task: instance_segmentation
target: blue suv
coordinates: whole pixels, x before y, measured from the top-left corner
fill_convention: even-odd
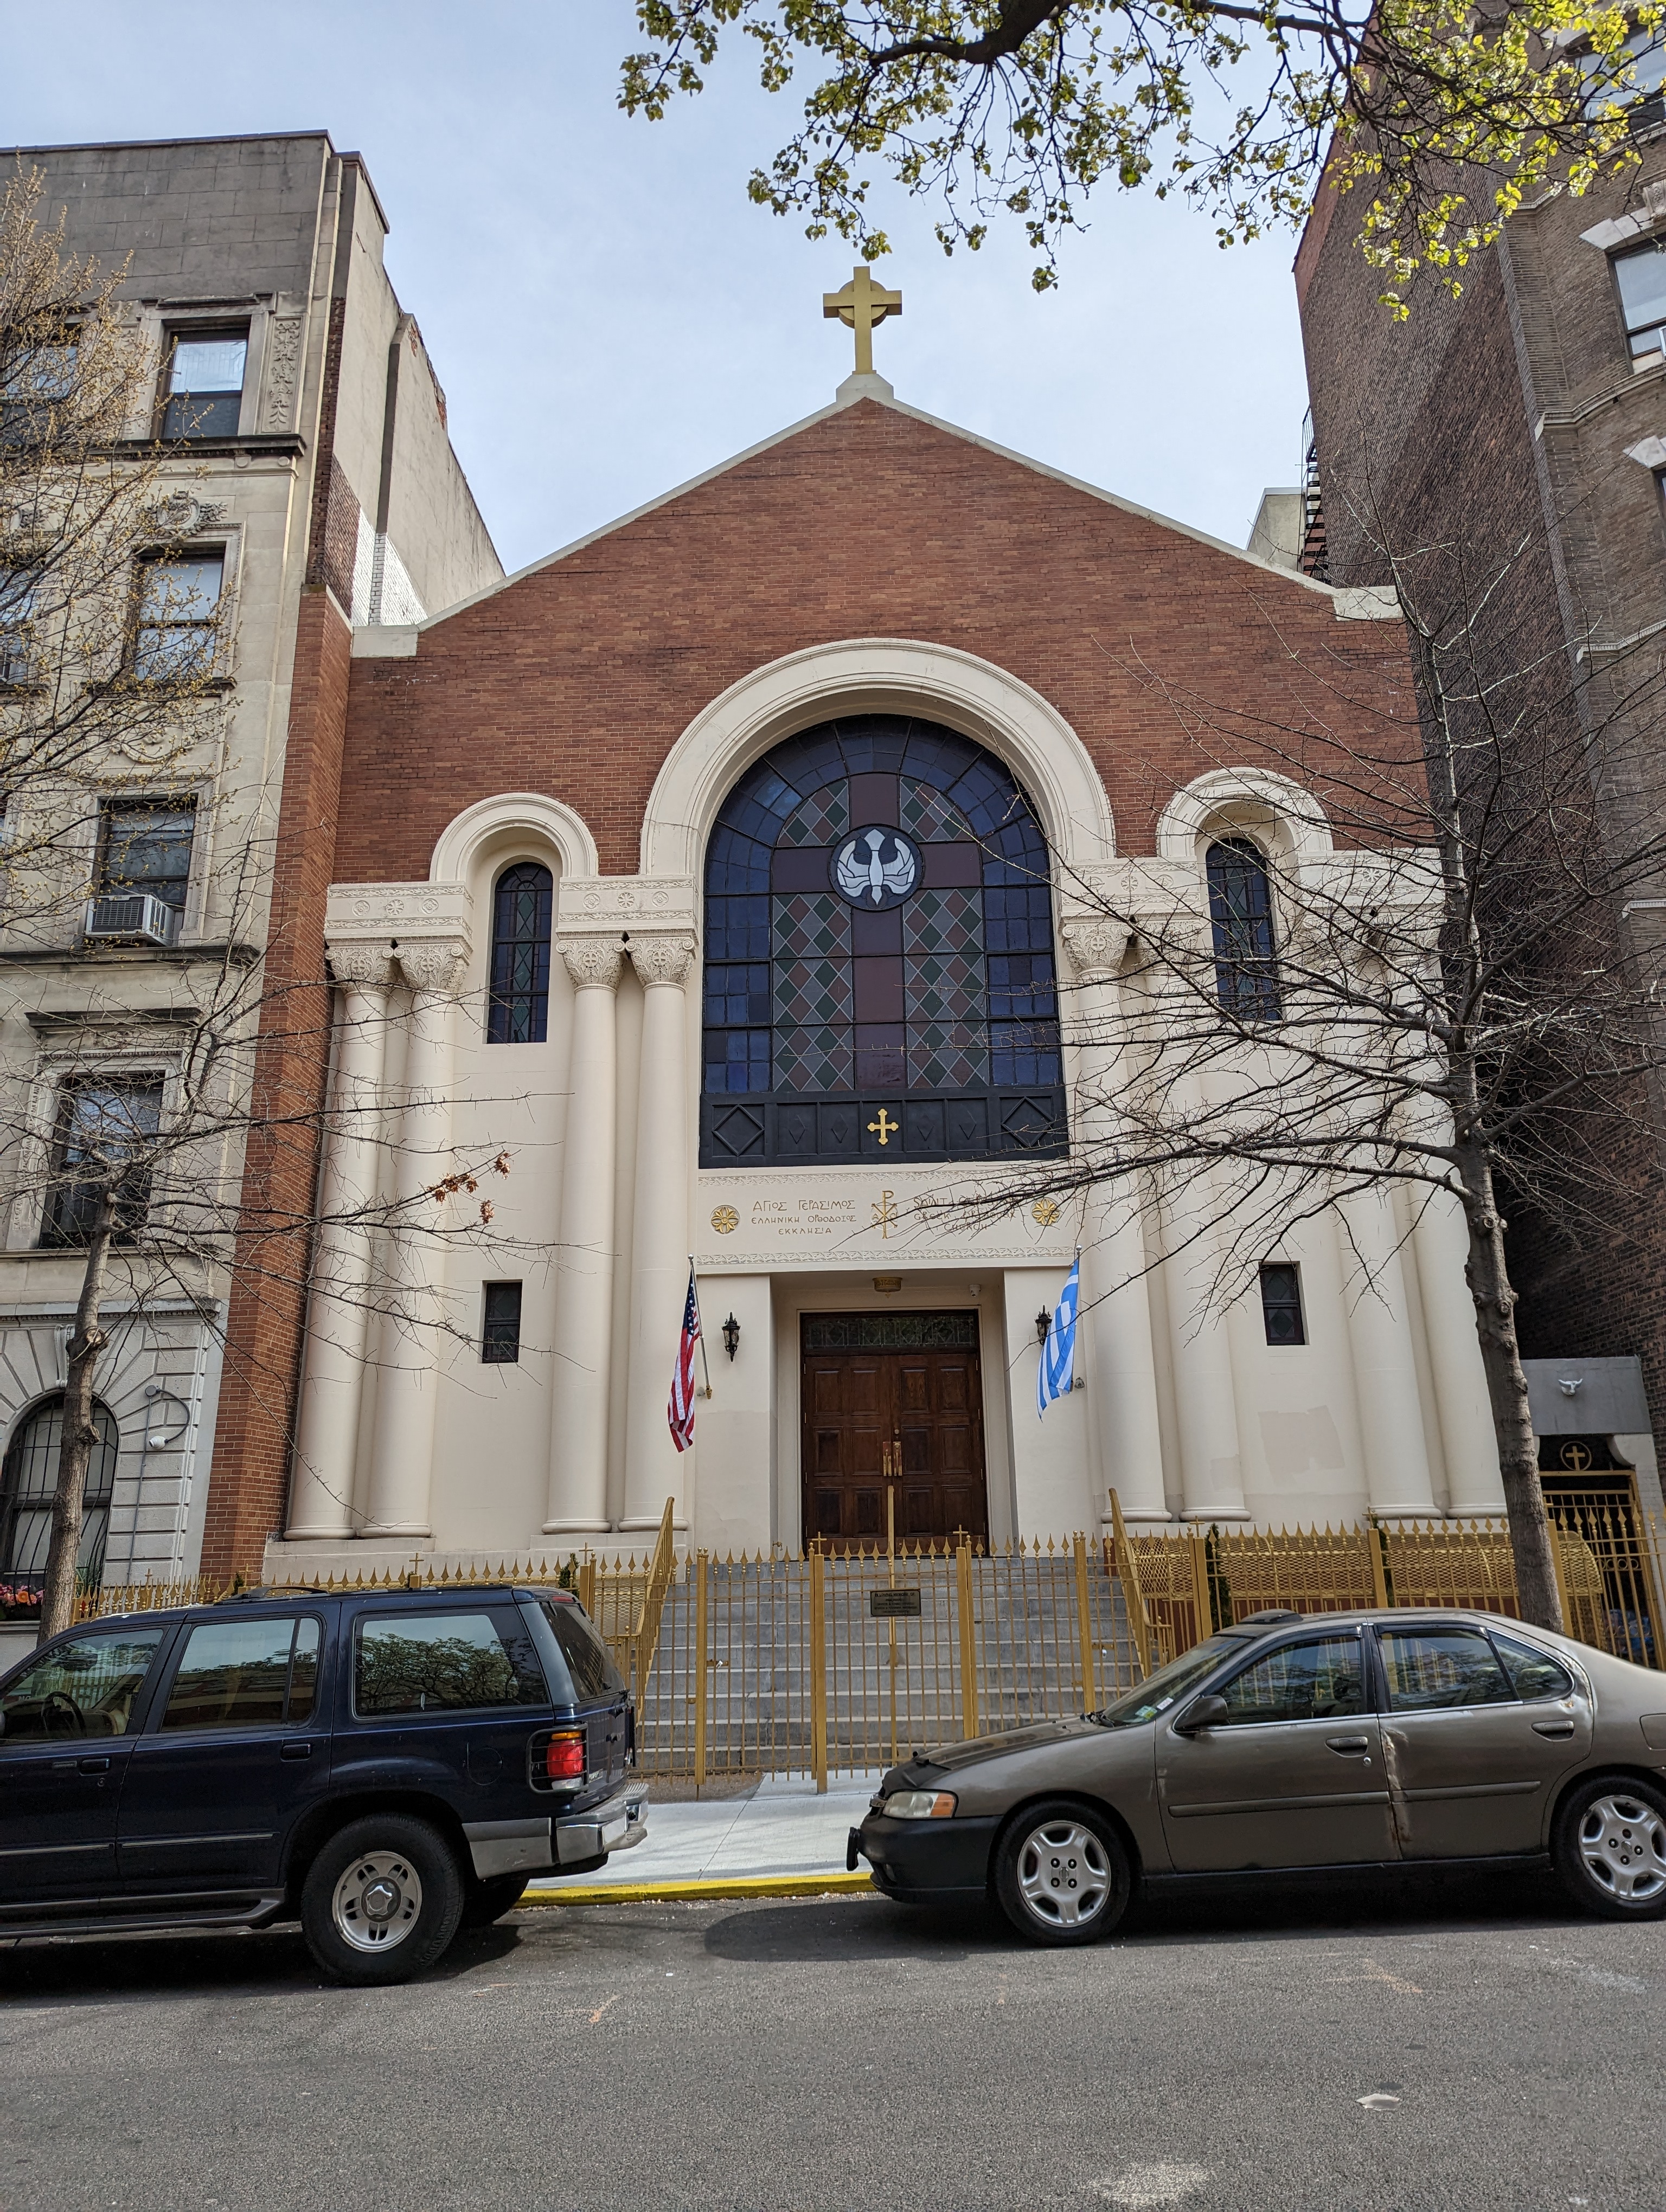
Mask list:
[[[313,1959],[333,1978],[358,1984],[402,1981],[437,1960],[461,1924],[484,1924],[509,1910],[535,1874],[588,1872],[643,1838],[645,1790],[635,1778],[635,1712],[610,1650],[575,1599],[563,1591],[458,1587],[440,1590],[242,1595],[210,1607],[101,1619],[60,1635],[0,1680],[0,1936],[103,1933],[169,1926],[257,1926],[298,1916]]]

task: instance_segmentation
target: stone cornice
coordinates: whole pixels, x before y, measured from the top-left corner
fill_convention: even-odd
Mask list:
[[[636,876],[633,877],[595,877],[563,879],[558,893],[558,933],[563,936],[569,931],[593,935],[613,930],[635,933],[646,928],[689,932],[698,930],[699,889],[693,877]]]

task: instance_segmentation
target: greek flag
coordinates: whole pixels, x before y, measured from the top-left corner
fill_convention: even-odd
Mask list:
[[[1079,1253],[1062,1291],[1040,1352],[1037,1372],[1037,1416],[1044,1413],[1049,1402],[1068,1392],[1072,1386],[1079,1285]]]

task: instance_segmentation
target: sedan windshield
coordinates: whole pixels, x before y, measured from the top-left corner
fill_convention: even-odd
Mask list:
[[[1230,1656],[1243,1650],[1250,1638],[1219,1633],[1161,1668],[1113,1703],[1085,1717],[1105,1728],[1126,1728],[1150,1722],[1184,1696]]]

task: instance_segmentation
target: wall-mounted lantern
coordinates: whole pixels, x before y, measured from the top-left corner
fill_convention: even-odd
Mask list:
[[[1036,1316],[1036,1325],[1038,1346],[1044,1347],[1050,1329],[1052,1316],[1047,1309],[1042,1309]]]
[[[740,1335],[740,1326],[733,1311],[723,1324],[721,1332],[729,1359],[733,1363],[736,1356]]]

